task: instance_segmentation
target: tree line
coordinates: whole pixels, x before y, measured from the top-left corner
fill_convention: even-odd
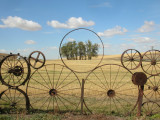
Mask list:
[[[85,43],[81,41],[77,43],[76,41],[70,42],[65,43],[61,48],[61,54],[62,56],[67,58],[67,60],[91,60],[93,56],[94,57],[97,57],[98,55],[98,53],[99,45],[95,43],[96,44],[91,44],[93,43],[89,40]]]

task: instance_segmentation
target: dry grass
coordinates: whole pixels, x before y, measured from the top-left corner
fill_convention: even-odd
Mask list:
[[[27,93],[30,99],[31,106],[35,109],[47,110],[49,111],[54,109],[54,112],[74,110],[80,110],[80,105],[81,89],[82,79],[86,79],[85,86],[85,91],[84,98],[89,109],[90,109],[94,112],[105,112],[116,114],[123,114],[127,112],[125,111],[130,111],[136,103],[138,92],[138,87],[134,85],[131,81],[132,73],[137,72],[141,72],[143,71],[140,66],[137,70],[132,70],[131,73],[122,67],[117,65],[121,65],[120,59],[121,55],[109,55],[104,57],[99,67],[92,72],[79,73],[73,72],[67,68],[63,66],[63,62],[60,60],[46,60],[46,66],[36,71],[32,67],[31,72],[32,76],[28,83],[25,86],[19,87],[25,91],[26,86],[27,88]],[[64,61],[71,69],[82,72],[83,71],[88,71],[93,69],[99,63],[101,56],[98,57],[91,60],[72,60]],[[108,90],[115,90],[115,97],[108,97]],[[51,89],[56,89],[56,92],[51,95]],[[108,65],[100,66],[104,64],[118,64],[116,65]],[[3,85],[0,90],[7,89]],[[14,95],[18,97],[18,93]]]

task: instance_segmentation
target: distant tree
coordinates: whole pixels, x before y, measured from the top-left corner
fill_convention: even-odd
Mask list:
[[[81,41],[77,43],[79,44],[76,43],[76,41],[65,43],[61,48],[61,54],[62,56],[67,58],[67,60],[78,60],[79,57],[79,60],[88,60],[86,59],[90,60],[93,58],[91,57],[96,57],[98,56],[98,52],[99,46],[98,44],[91,44],[93,43],[89,40],[85,43]]]
[[[67,44],[64,44],[61,48],[61,54],[62,56],[67,58],[68,61],[69,59],[69,53],[70,55],[69,50]]]
[[[98,52],[99,46],[98,44],[94,44],[93,46],[92,44],[92,53],[91,51],[92,55],[90,56],[94,57],[97,57],[98,56]]]
[[[85,54],[85,44],[82,42],[78,42],[78,51],[79,55],[78,53],[79,57],[79,60],[82,60]]]
[[[73,44],[73,49],[74,59],[76,59],[77,61],[78,57],[78,46],[75,40],[72,44]]]
[[[86,43],[86,51],[87,49],[86,53],[87,51],[88,60],[91,60],[92,56],[92,44],[90,40],[89,39]]]

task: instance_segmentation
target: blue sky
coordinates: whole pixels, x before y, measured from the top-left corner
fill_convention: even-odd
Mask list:
[[[92,30],[98,34],[101,38],[103,42],[104,46],[104,52],[106,55],[111,54],[121,54],[125,50],[129,48],[137,49],[141,52],[144,52],[152,48],[150,47],[154,45],[154,49],[160,49],[160,0],[0,0],[0,52],[5,53],[21,53],[21,55],[28,56],[32,51],[37,50],[41,51],[45,54],[47,59],[55,59],[59,58],[59,46],[62,39],[65,34],[74,29],[79,28],[86,28]],[[97,40],[97,43],[100,44],[100,41]],[[74,38],[70,37],[70,39],[78,39]]]

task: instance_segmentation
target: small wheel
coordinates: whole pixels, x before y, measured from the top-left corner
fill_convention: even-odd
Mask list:
[[[85,81],[84,98],[84,100],[88,109],[93,112],[96,113],[105,113],[114,114],[127,115],[131,113],[134,109],[136,104],[137,104],[138,94],[138,87],[132,83],[131,79],[132,77],[132,73],[123,67],[119,65],[109,64],[105,64],[103,65],[98,67],[94,70],[91,72],[90,72]]]
[[[29,56],[28,60],[30,65],[35,69],[38,69],[44,66],[46,60],[45,57],[43,53],[39,51],[36,51],[32,52]]]
[[[30,74],[30,67],[26,59],[18,54],[13,54],[6,56],[0,63],[0,79],[2,83],[2,84],[6,85],[10,87],[17,87],[21,85],[24,85],[29,78]]]
[[[29,106],[30,104],[29,99],[25,92],[22,90],[18,88],[10,88],[0,93],[0,109],[1,113],[15,113],[24,111],[28,110],[27,111],[29,110]]]
[[[144,87],[144,95],[146,99],[152,101],[156,101],[160,100],[160,76],[152,76],[148,78],[146,83]]]
[[[122,53],[121,60],[121,64],[126,68],[130,70],[133,70],[138,68],[141,64],[142,58],[140,52],[134,49],[129,49],[127,50]]]
[[[31,107],[34,109],[32,110],[43,111],[48,111],[56,113],[56,112],[60,112],[73,111],[77,109],[80,103],[80,97],[81,89],[80,82],[78,78],[74,72],[62,65],[56,64],[50,64],[48,65],[44,65],[44,67],[40,69],[37,69],[32,75],[30,80],[28,81],[27,86],[27,93],[30,99]]]
[[[145,114],[146,116],[150,116],[160,113],[160,105],[155,102],[151,101],[146,101],[148,102],[144,102],[142,105],[142,114]]]
[[[158,50],[150,50],[146,52],[145,52],[142,58],[142,62],[141,66],[144,72],[150,75],[156,75],[160,74],[160,51]]]

